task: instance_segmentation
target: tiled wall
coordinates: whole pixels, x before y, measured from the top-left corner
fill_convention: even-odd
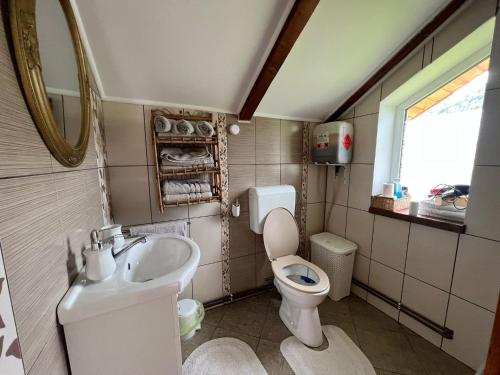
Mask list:
[[[342,175],[328,174],[326,201],[334,206],[329,231],[351,239],[359,245],[355,266],[354,277],[410,307],[436,322],[454,330],[454,340],[443,339],[434,332],[373,296],[354,286],[354,292],[442,349],[475,369],[485,360],[500,286],[500,198],[497,193],[500,182],[500,159],[497,152],[500,133],[498,125],[500,93],[500,22],[497,22],[490,72],[471,188],[470,203],[466,218],[467,233],[463,235],[375,215],[368,212],[372,187],[379,105],[380,101],[421,69],[441,55],[480,25],[495,14],[497,8],[495,0],[478,0],[456,17],[357,105],[340,118],[353,121],[355,130],[353,163],[346,172],[348,183],[344,184]]]
[[[92,131],[86,158],[78,168],[72,169],[65,168],[53,158],[40,137],[29,113],[17,80],[8,47],[4,28],[0,18],[0,80],[2,88],[0,92],[0,244],[7,280],[3,280],[4,290],[8,283],[24,367],[25,374],[68,374],[62,331],[56,319],[56,307],[68,288],[77,271],[82,265],[82,247],[86,244],[90,230],[103,225],[103,211],[101,203],[101,181],[105,180],[104,156],[102,152],[103,143],[94,137],[94,133],[100,134],[99,128]],[[0,373],[9,373],[3,366],[4,358],[13,359],[7,352],[11,343],[6,334],[0,354]],[[0,315],[12,307],[4,304],[3,291],[0,295]],[[4,335],[3,330],[13,330],[12,326],[2,328],[0,323],[0,336]],[[94,112],[94,120],[98,117]]]
[[[240,133],[236,136],[228,135],[229,198],[231,203],[238,199],[241,205],[241,215],[237,218],[230,218],[230,251],[231,289],[233,293],[258,287],[272,282],[273,275],[263,242],[262,235],[258,235],[251,231],[249,225],[248,192],[249,187],[285,184],[294,185],[296,192],[296,220],[300,224],[301,204],[307,204],[306,215],[306,236],[323,230],[325,178],[325,168],[309,165],[307,179],[308,192],[306,202],[301,201],[303,166],[303,141],[304,127],[310,125],[303,122],[256,117],[249,123],[240,123]],[[234,116],[227,116],[228,125],[238,121]]]
[[[202,254],[200,265],[191,285],[183,292],[183,297],[193,297],[204,302],[216,299],[223,295],[222,278],[221,232],[222,228],[220,204],[216,203],[174,208],[168,208],[163,215],[159,211],[155,182],[154,161],[151,149],[150,119],[151,107],[133,104],[103,102],[113,212],[115,221],[127,225],[161,222],[175,220],[188,220],[190,224],[190,236],[199,244]],[[237,199],[241,202],[241,217],[229,219],[229,234],[231,289],[232,293],[254,288],[270,282],[272,273],[262,242],[262,236],[257,236],[250,230],[248,212],[248,187],[291,183],[297,190],[297,213],[300,213],[300,198],[302,174],[303,122],[261,118],[254,118],[250,124],[240,124],[241,132],[236,136],[228,135],[228,148],[227,152],[229,183],[229,198],[230,204]],[[307,200],[313,202],[308,208],[308,216],[312,225],[308,228],[309,234],[323,229],[325,174],[321,168],[311,167],[310,195]],[[237,118],[228,114],[226,121],[228,125],[235,123]]]
[[[159,210],[153,154],[151,148],[150,117],[152,107],[142,105],[108,102],[103,102],[103,107],[112,203],[112,210],[115,222],[125,225],[134,225],[179,220],[189,220],[189,234],[200,246],[202,255],[199,268],[192,282],[184,291],[183,297],[193,297],[204,302],[223,297],[222,277],[221,226],[220,203],[215,203],[166,209],[163,215]]]

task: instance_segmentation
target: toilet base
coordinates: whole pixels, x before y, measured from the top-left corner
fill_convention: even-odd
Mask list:
[[[319,347],[323,342],[323,337],[319,315],[317,306],[323,301],[327,294],[328,290],[324,293],[312,295],[302,295],[290,290],[275,278],[275,284],[282,297],[282,301],[279,311],[280,318],[293,335],[303,343],[310,347]]]

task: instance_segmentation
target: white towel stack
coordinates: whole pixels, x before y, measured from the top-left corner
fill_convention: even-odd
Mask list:
[[[204,193],[200,193],[178,194],[170,194],[164,195],[163,200],[166,203],[176,203],[176,202],[192,200],[205,199],[212,197],[212,192],[205,192]]]
[[[424,200],[419,203],[419,214],[421,215],[434,217],[449,220],[460,222],[464,222],[466,210],[465,209],[461,210],[457,209],[453,206],[442,206],[437,204],[431,200]]]
[[[164,194],[181,194],[200,193],[211,192],[211,186],[209,182],[202,180],[197,180],[194,179],[190,180],[164,180],[162,188]]]
[[[180,235],[186,237],[188,232],[188,225],[187,221],[177,221],[173,222],[141,225],[129,227],[130,233],[133,236],[144,234],[152,234],[171,233]]]
[[[206,147],[190,148],[184,148],[164,147],[160,152],[160,157],[162,158],[161,167],[162,171],[165,171],[169,169],[189,168],[196,167],[214,167],[214,161],[213,157]]]

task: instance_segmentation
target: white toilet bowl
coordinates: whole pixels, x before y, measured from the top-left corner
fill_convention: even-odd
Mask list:
[[[282,297],[282,301],[279,313],[282,320],[289,330],[304,344],[313,347],[321,346],[323,340],[320,320],[317,307],[326,297],[330,288],[329,280],[325,272],[313,264],[296,255],[299,243],[299,234],[295,220],[290,212],[283,208],[276,208],[271,211],[266,218],[263,234],[266,251],[271,262],[273,272],[275,276],[274,283]]]

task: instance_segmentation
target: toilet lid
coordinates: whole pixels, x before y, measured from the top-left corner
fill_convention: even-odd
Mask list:
[[[263,238],[266,251],[270,260],[278,259],[284,256],[296,254],[299,244],[299,233],[297,225],[293,216],[289,211],[284,208],[274,208],[266,217],[263,230]]]

